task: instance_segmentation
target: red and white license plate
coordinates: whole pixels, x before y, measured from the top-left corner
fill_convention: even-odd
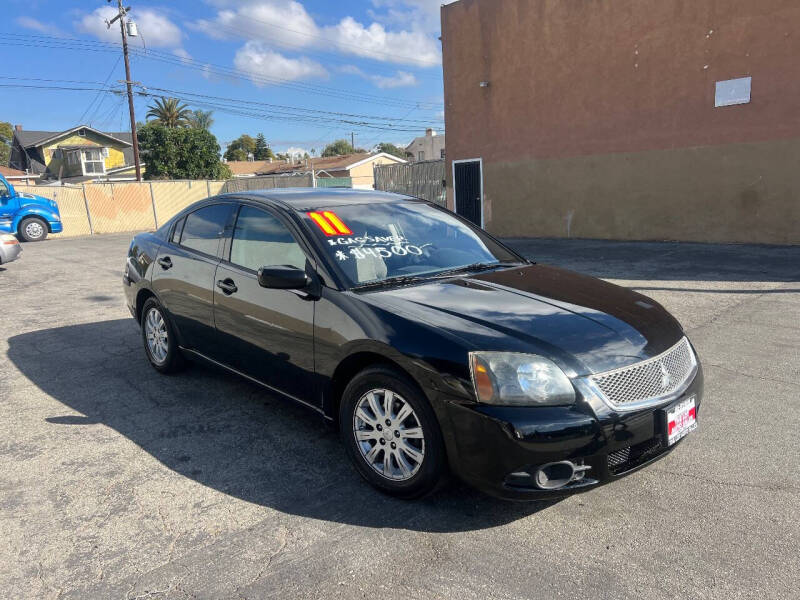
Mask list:
[[[668,408],[666,412],[666,422],[668,446],[671,446],[693,431],[697,428],[695,395],[684,400]]]

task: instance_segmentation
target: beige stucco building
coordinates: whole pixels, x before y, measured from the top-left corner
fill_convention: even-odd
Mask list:
[[[449,205],[498,235],[800,244],[800,104],[800,4],[795,0],[750,0],[667,2],[660,0],[598,0],[591,2],[538,0],[461,0],[441,7]]]

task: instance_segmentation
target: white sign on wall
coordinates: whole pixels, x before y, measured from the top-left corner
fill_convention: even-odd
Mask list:
[[[716,82],[715,103],[715,107],[719,107],[749,103],[751,98],[751,77],[746,77]]]

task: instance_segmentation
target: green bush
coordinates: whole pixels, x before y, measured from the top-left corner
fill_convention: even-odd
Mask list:
[[[146,165],[144,179],[226,179],[231,177],[230,169],[220,161],[220,147],[214,135],[205,129],[191,128],[168,128],[156,123],[148,123],[138,131],[138,137],[142,160]]]

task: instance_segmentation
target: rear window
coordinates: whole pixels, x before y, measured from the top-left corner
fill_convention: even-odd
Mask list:
[[[202,208],[187,215],[180,240],[180,245],[216,257],[220,240],[230,215],[231,209],[231,204],[217,204]]]

